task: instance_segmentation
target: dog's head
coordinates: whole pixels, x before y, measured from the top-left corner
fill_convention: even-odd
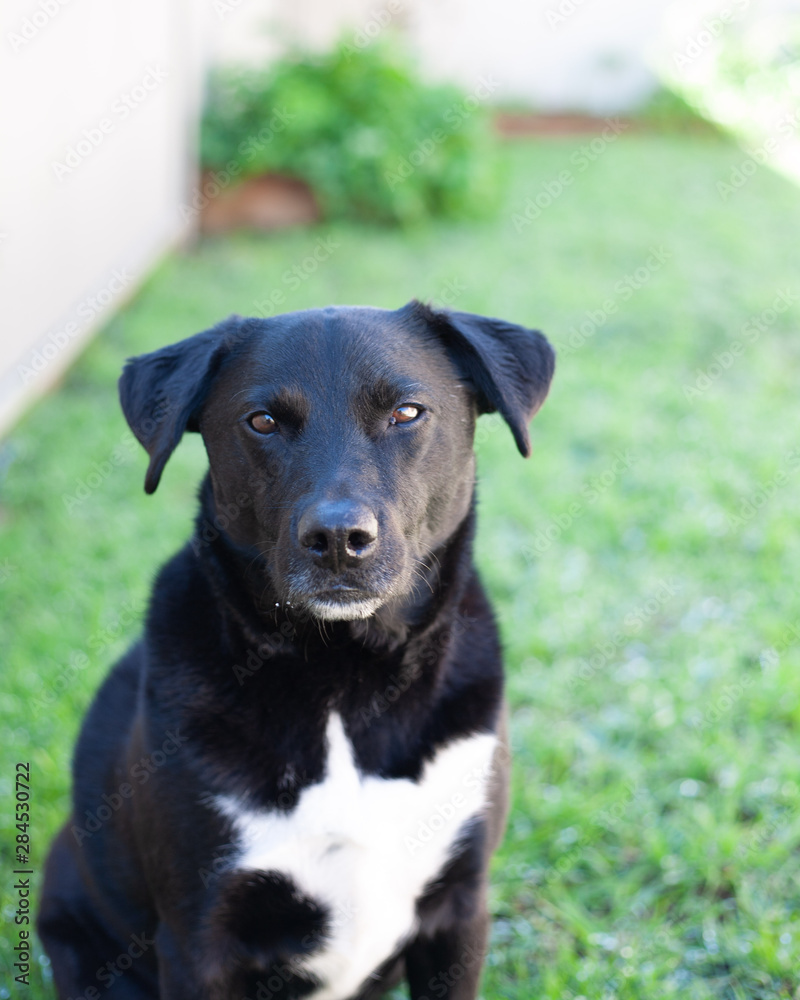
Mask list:
[[[236,510],[225,528],[234,544],[260,551],[276,595],[320,619],[368,618],[380,607],[412,593],[424,562],[456,531],[469,510],[474,484],[473,438],[477,414],[498,411],[509,424],[521,454],[530,454],[527,424],[545,399],[554,369],[554,352],[541,334],[503,321],[460,312],[434,311],[414,301],[398,311],[348,307],[311,310],[263,319],[231,318],[216,327],[161,350],[129,360],[120,379],[121,406],[132,429],[151,457],[144,488],[153,493],[168,459],[186,429],[201,432],[209,458],[214,500],[218,510]]]

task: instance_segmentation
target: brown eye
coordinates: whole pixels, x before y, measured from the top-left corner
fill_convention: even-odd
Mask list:
[[[396,408],[393,412],[390,419],[391,424],[407,423],[413,421],[420,415],[421,408],[411,405],[403,405]]]
[[[257,413],[249,418],[250,426],[256,431],[261,434],[269,435],[277,429],[277,425],[273,418],[267,413]]]

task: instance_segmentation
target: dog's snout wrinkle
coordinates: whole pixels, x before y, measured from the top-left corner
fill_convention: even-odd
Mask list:
[[[314,562],[321,567],[337,571],[343,568],[357,566],[376,549],[378,538],[378,522],[374,514],[364,505],[347,501],[324,501],[314,505],[304,512],[298,523],[298,539],[301,546],[306,549]]]

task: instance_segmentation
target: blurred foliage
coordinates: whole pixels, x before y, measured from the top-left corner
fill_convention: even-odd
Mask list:
[[[711,31],[697,12],[693,29],[687,26],[693,22],[684,20],[675,49],[664,66],[664,76],[670,86],[703,116],[732,131],[741,138],[758,144],[771,139],[776,147],[797,142],[798,124],[797,112],[800,100],[800,12],[788,9],[765,10],[762,5],[740,5]],[[685,39],[685,31],[690,31],[688,46]]]
[[[660,87],[649,100],[646,105],[637,112],[636,121],[655,130],[665,132],[686,132],[697,133],[701,132],[718,133],[720,130],[717,125],[705,118],[685,97],[668,87]]]
[[[739,29],[729,32],[721,48],[716,65],[717,78],[720,83],[744,92],[777,94],[787,89],[800,95],[800,14],[786,14],[765,18],[762,11],[757,20],[752,18],[734,26]]]
[[[458,219],[482,216],[496,206],[499,186],[498,169],[484,94],[465,95],[451,85],[430,85],[421,81],[410,60],[391,44],[375,44],[359,50],[343,42],[330,53],[319,55],[294,53],[266,69],[230,68],[218,71],[211,80],[201,135],[201,157],[204,168],[227,169],[234,163],[245,177],[272,171],[300,178],[311,184],[327,219],[347,217],[370,222],[410,224],[429,217]]]

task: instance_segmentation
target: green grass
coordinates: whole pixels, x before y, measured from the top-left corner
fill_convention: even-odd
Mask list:
[[[540,326],[562,347],[552,394],[532,426],[534,457],[523,463],[501,421],[485,417],[479,434],[481,490],[478,560],[498,611],[507,652],[515,766],[513,810],[505,843],[493,867],[493,945],[481,996],[508,1000],[632,998],[787,998],[800,996],[800,648],[788,626],[800,627],[798,497],[798,383],[800,367],[800,198],[794,187],[763,169],[725,202],[715,187],[742,158],[741,150],[713,138],[639,135],[618,138],[582,173],[573,158],[581,139],[510,147],[507,206],[494,222],[399,233],[341,226],[266,238],[241,235],[168,259],[87,351],[62,385],[30,412],[4,445],[0,522],[0,598],[4,610],[0,830],[5,873],[11,868],[13,762],[29,759],[33,776],[33,859],[40,872],[48,842],[67,810],[69,758],[80,719],[106,668],[140,629],[141,609],[155,570],[188,535],[205,458],[197,435],[186,436],[154,498],[143,495],[144,454],[133,447],[117,404],[115,382],[124,357],[180,339],[232,312],[251,313],[276,290],[285,294],[280,311],[330,303],[367,303],[394,308],[414,296],[441,300],[453,288],[457,307]],[[8,873],[4,876],[1,996],[51,997],[44,972],[38,965],[30,992],[12,987],[13,897]],[[535,222],[517,232],[512,217],[567,168],[574,179]],[[341,245],[293,290],[282,275],[304,259],[321,236]],[[782,289],[797,297],[762,333],[744,325],[768,308]],[[644,265],[652,246],[669,254],[628,297],[624,278]],[[71,511],[65,501],[96,468],[108,473]],[[616,308],[605,321],[570,334],[609,298]],[[730,365],[708,371],[719,353]]]

